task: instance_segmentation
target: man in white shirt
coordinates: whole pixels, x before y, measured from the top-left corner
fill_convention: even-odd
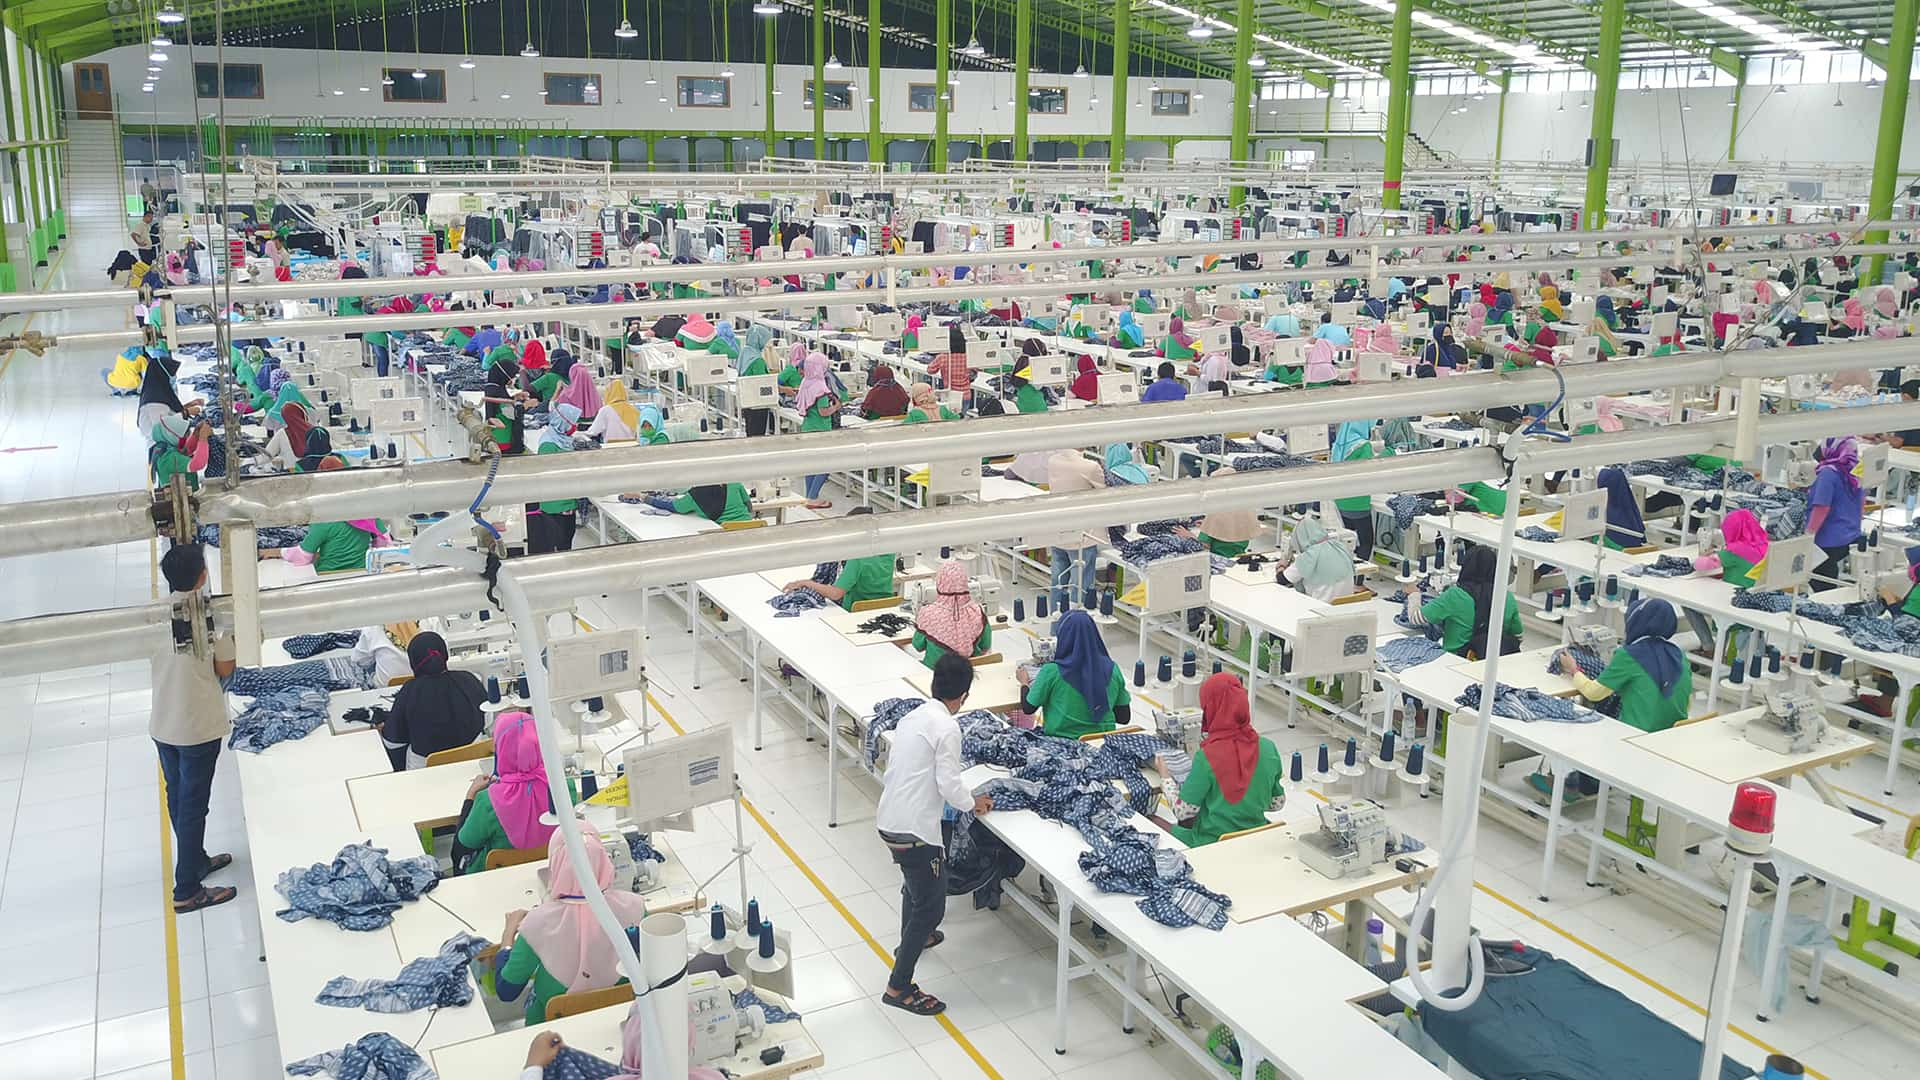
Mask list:
[[[967,659],[949,652],[936,663],[932,679],[932,700],[904,716],[893,731],[883,792],[876,811],[876,825],[903,877],[901,941],[882,1004],[930,1017],[944,1011],[945,1003],[915,987],[912,975],[922,952],[944,939],[937,929],[944,916],[946,896],[946,860],[941,821],[946,807],[981,815],[992,809],[989,797],[974,795],[962,778],[961,735],[953,714],[961,710],[971,688],[973,669]]]
[[[214,638],[211,658],[196,657],[190,643],[195,629],[183,619],[174,619],[171,638],[152,658],[152,696],[149,729],[158,753],[166,786],[167,810],[175,837],[174,909],[181,914],[232,901],[238,892],[230,886],[204,887],[203,878],[231,864],[231,854],[207,855],[203,846],[212,783],[221,747],[232,726],[223,686],[235,669],[235,647],[230,635]],[[161,568],[176,604],[184,603],[205,586],[207,578],[204,550],[199,544],[175,544],[161,560]]]

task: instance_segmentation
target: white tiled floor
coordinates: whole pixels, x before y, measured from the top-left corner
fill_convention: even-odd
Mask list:
[[[145,731],[148,677],[142,666],[116,665],[0,681],[0,693],[29,723],[0,726],[0,949],[0,1057],[9,1080],[163,1080],[172,1076],[157,773]],[[963,898],[950,905],[945,946],[927,956],[920,974],[974,1050],[1007,1080],[1061,1076],[1104,1080],[1201,1075],[1177,1049],[1119,1033],[1117,999],[1076,982],[1070,1054],[1051,1053],[1052,951],[1044,934],[1016,909],[976,913]],[[1712,937],[1642,898],[1580,887],[1577,869],[1563,859],[1559,898],[1546,906],[1532,900],[1537,848],[1499,825],[1483,826],[1474,920],[1489,937],[1515,936],[1571,958],[1661,1015],[1698,1026],[1693,1007],[1704,1001]],[[829,1074],[848,1079],[980,1076],[972,1056],[938,1025],[876,1006],[885,970],[859,931],[758,826],[749,821],[751,890],[793,931],[800,982],[797,1003],[827,1054]],[[0,456],[0,499],[38,498],[138,486],[143,458],[130,399],[107,398],[85,357],[37,360],[22,352],[0,380],[0,447],[57,444],[58,450]],[[889,948],[898,934],[898,877],[870,831],[874,786],[856,771],[843,779],[840,828],[825,829],[825,749],[773,722],[764,751],[741,748],[746,790],[757,809],[865,932]],[[255,1080],[280,1075],[254,896],[178,920],[178,1005],[188,1078]],[[1757,979],[1743,971],[1736,1023],[1836,1080],[1885,1080],[1916,1075],[1920,1038],[1832,1003],[1812,1007],[1791,995],[1788,1013],[1758,1032],[1750,1017]],[[152,556],[142,544],[59,554],[1,566],[0,618],[146,599]],[[660,705],[687,729],[735,721],[749,702],[739,685],[713,680],[691,693],[689,639],[661,618],[649,652]],[[221,880],[246,883],[243,820],[229,754],[216,781],[208,850],[233,850],[241,863]],[[709,814],[675,850],[698,875],[719,868],[731,842],[731,815]],[[92,286],[118,242],[102,236],[81,239],[56,278],[68,287]],[[1429,837],[1438,827],[1438,801],[1405,812],[1407,827]],[[1872,760],[1836,774],[1841,787],[1875,792]],[[1284,751],[1312,746],[1318,735],[1271,730]],[[1908,773],[1894,805],[1920,810],[1920,791]],[[1537,914],[1609,955],[1592,955],[1537,920]],[[35,325],[49,330],[89,324],[52,315]],[[1733,1051],[1752,1060],[1757,1051],[1742,1040]]]

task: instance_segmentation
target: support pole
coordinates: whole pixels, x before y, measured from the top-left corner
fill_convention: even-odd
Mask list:
[[[1231,131],[1230,159],[1235,163],[1247,161],[1250,155],[1249,144],[1254,88],[1250,64],[1255,16],[1253,0],[1238,0],[1233,77],[1234,90],[1232,96],[1233,120]],[[1245,202],[1245,185],[1236,183],[1230,188],[1229,201],[1232,207],[1239,208]]]
[[[881,0],[868,0],[867,16],[868,94],[869,129],[868,134],[868,160],[873,163],[883,163],[886,159],[885,141],[882,130],[881,89]]]
[[[1117,174],[1124,169],[1126,160],[1127,127],[1128,111],[1127,88],[1130,59],[1130,0],[1114,0],[1111,89],[1110,171]]]
[[[765,127],[763,157],[775,157],[776,123],[775,90],[776,82],[777,16],[763,18],[764,28],[764,97]],[[651,148],[649,144],[649,164],[651,161]]]
[[[1016,9],[1014,90],[1013,95],[1013,132],[1012,161],[1024,163],[1029,160],[1030,146],[1028,137],[1030,54],[1032,31],[1032,0],[1017,0]]]
[[[948,118],[950,113],[952,88],[949,82],[952,11],[951,0],[936,0],[935,81],[936,85],[934,142],[931,155],[933,171],[944,173],[948,167]]]
[[[1494,175],[1496,180],[1503,154],[1504,132],[1504,122],[1509,90],[1512,78],[1511,69],[1501,72],[1496,125],[1496,138],[1494,152]]]
[[[1588,169],[1583,220],[1586,228],[1597,229],[1604,225],[1612,150],[1614,113],[1621,65],[1622,39],[1625,17],[1625,0],[1602,0],[1596,68],[1596,86],[1592,103]]]
[[[1740,127],[1743,93],[1747,75],[1747,57],[1741,57],[1737,63],[1736,81],[1732,93],[1732,107],[1730,111],[1729,135],[1727,159],[1731,163],[1737,159],[1737,145]]]
[[[825,160],[825,104],[826,96],[825,81],[826,29],[824,7],[818,0],[814,1],[812,15],[812,69],[813,157],[815,161]],[[803,102],[807,99],[803,93]]]
[[[1401,209],[1401,187],[1404,170],[1405,145],[1409,124],[1410,61],[1413,0],[1396,0],[1392,29],[1388,98],[1389,110],[1384,157],[1382,207],[1388,210]]]
[[[1869,215],[1878,221],[1889,217],[1898,176],[1915,43],[1916,21],[1920,19],[1920,0],[1895,0],[1882,97],[1879,127],[1869,199]],[[1885,255],[1874,255],[1863,283],[1880,284]],[[1883,245],[1888,239],[1887,230],[1874,230],[1866,234],[1866,243]]]

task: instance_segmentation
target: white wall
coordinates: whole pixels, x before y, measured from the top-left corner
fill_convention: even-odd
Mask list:
[[[764,131],[764,65],[748,62],[735,63],[730,108],[677,108],[674,78],[681,75],[717,75],[724,65],[683,61],[649,62],[569,58],[477,57],[473,72],[458,70],[459,56],[428,56],[423,65],[445,70],[448,84],[446,103],[384,102],[379,84],[380,54],[228,47],[227,63],[261,63],[265,79],[264,100],[226,102],[229,125],[257,116],[298,117],[511,119],[564,124],[578,129]],[[152,95],[138,91],[148,65],[146,47],[127,46],[89,58],[109,65],[111,83],[122,102],[124,122],[190,123],[196,117],[187,49],[175,46]],[[948,122],[952,140],[1012,133],[1012,74],[961,72]],[[1029,116],[1029,138],[1105,134],[1111,126],[1109,79],[1035,74],[1030,85],[1067,87],[1067,114]],[[1128,134],[1141,137],[1230,133],[1231,84],[1210,79],[1196,84],[1205,95],[1188,117],[1152,117],[1147,107],[1128,109]],[[933,81],[930,69],[882,70],[882,130],[890,135],[928,135],[934,130],[933,113],[908,111],[908,84]],[[804,107],[803,88],[812,68],[785,64],[776,69],[776,125],[783,131],[811,132],[814,115]],[[538,96],[543,72],[593,72],[602,79],[602,106],[548,105]],[[862,136],[867,132],[866,68],[828,72],[829,81],[850,80],[855,84],[855,108],[827,113],[827,131]],[[386,65],[410,69],[414,57],[389,54]],[[1134,78],[1131,95],[1145,96],[1148,79]],[[1195,89],[1193,80],[1167,80],[1166,87]],[[200,49],[197,60],[210,63],[212,50]],[[650,72],[660,79],[656,86],[643,85]]]

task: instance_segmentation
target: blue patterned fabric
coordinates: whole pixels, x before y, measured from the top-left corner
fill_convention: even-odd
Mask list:
[[[1562,538],[1560,534],[1552,530],[1536,525],[1515,530],[1516,538],[1539,542],[1555,542]]]
[[[292,664],[257,668],[237,668],[228,682],[227,689],[231,693],[243,696],[256,696],[299,687],[308,687],[329,691],[365,689],[370,687],[374,665],[355,661],[350,655],[300,661]]]
[[[233,719],[228,745],[235,750],[257,753],[279,742],[302,739],[327,722],[329,695],[326,691],[307,686],[296,686],[255,696],[251,704]]]
[[[434,956],[417,958],[407,963],[393,980],[374,978],[362,980],[339,976],[329,981],[315,999],[318,1004],[340,1007],[363,1007],[368,1011],[383,1013],[402,1013],[430,1007],[463,1006],[474,1000],[474,988],[469,977],[469,964],[478,953],[491,946],[487,940],[461,931],[445,941]]]
[[[647,833],[638,831],[627,834],[626,839],[631,857],[636,864],[648,861],[664,863],[666,859],[665,855],[655,849]]]
[[[1551,696],[1533,688],[1519,688],[1500,683],[1496,689],[1493,713],[1498,716],[1531,722],[1544,720],[1565,723],[1592,723],[1602,718],[1600,713],[1577,705],[1571,701]],[[1467,686],[1456,699],[1457,705],[1476,710],[1480,707],[1481,684],[1475,683]]]
[[[289,656],[297,660],[304,660],[323,652],[352,648],[359,643],[360,630],[294,636],[284,639],[283,646]]]
[[[1391,639],[1379,645],[1376,654],[1377,662],[1391,672],[1397,673],[1411,667],[1426,663],[1449,654],[1436,642],[1423,636],[1403,636]]]
[[[1629,576],[1652,576],[1666,578],[1684,576],[1694,572],[1693,560],[1683,557],[1664,555],[1659,555],[1653,564],[1631,566],[1624,571]]]
[[[274,887],[290,906],[275,913],[283,921],[298,922],[308,918],[321,918],[349,930],[376,930],[390,924],[394,910],[434,889],[438,883],[437,863],[430,855],[389,862],[386,849],[366,844],[350,844],[342,848],[331,863],[282,871]]]
[[[1191,528],[1200,519],[1158,519],[1140,523],[1134,526],[1134,530],[1142,536],[1155,536],[1169,534],[1179,528]]]
[[[1920,657],[1920,619],[1896,611],[1886,618],[1887,610],[1877,599],[1839,604],[1805,601],[1792,608],[1796,615],[1834,626],[1853,644],[1865,650]],[[1791,599],[1784,593],[1753,589],[1740,589],[1735,591],[1732,601],[1734,607],[1778,613],[1788,612]]]
[[[1169,558],[1197,553],[1207,550],[1202,543],[1194,539],[1168,534],[1148,535],[1136,540],[1122,541],[1114,545],[1122,561],[1130,565],[1139,566]]]
[[[262,550],[297,546],[304,540],[307,530],[305,526],[265,526],[257,529],[257,548]],[[217,548],[220,544],[220,526],[210,524],[201,526],[195,530],[195,542]]]
[[[288,1064],[285,1071],[297,1077],[324,1073],[335,1080],[438,1080],[436,1073],[416,1052],[389,1033],[375,1032],[364,1036],[338,1051],[330,1051]]]
[[[1433,512],[1437,509],[1437,505],[1433,500],[1423,496],[1411,494],[1397,494],[1388,498],[1387,507],[1394,517],[1397,527],[1403,530],[1409,526],[1417,516]]]
[[[1242,454],[1233,458],[1231,463],[1236,472],[1245,472],[1287,468],[1304,465],[1323,464],[1313,459],[1287,453]]]
[[[801,1019],[801,1014],[766,1001],[759,996],[750,988],[733,995],[733,1002],[737,1010],[755,1006],[761,1007],[764,1011],[769,1024],[793,1021]]]

